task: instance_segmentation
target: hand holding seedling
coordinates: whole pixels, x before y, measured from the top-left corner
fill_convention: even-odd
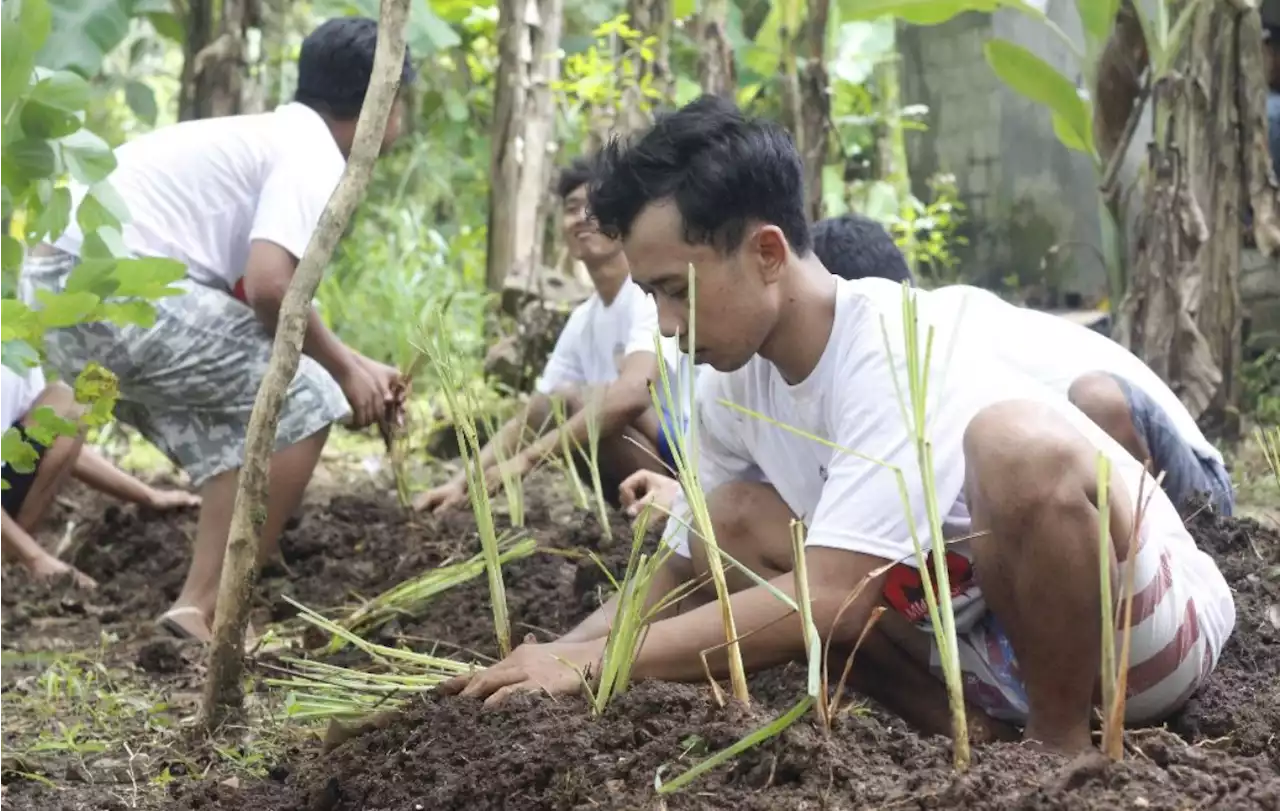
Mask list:
[[[597,671],[603,651],[603,639],[574,643],[557,642],[537,643],[530,634],[525,642],[499,663],[489,668],[458,676],[440,685],[439,690],[445,694],[483,699],[486,706],[496,706],[516,691],[544,691],[552,696],[576,693],[583,688],[583,673]]]
[[[635,518],[649,505],[653,505],[662,513],[668,513],[676,497],[680,491],[680,486],[677,480],[659,473],[647,470],[639,470],[625,479],[620,486],[619,491],[620,501],[628,517]]]
[[[355,358],[338,377],[338,381],[353,410],[349,425],[353,428],[363,428],[383,420],[389,406],[397,403],[400,376],[398,370],[353,352]]]

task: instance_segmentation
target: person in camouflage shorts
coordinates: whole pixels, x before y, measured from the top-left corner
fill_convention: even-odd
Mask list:
[[[172,258],[187,266],[181,294],[156,301],[156,322],[149,327],[94,323],[53,330],[46,336],[47,363],[68,380],[94,361],[116,373],[121,390],[115,416],[139,430],[187,472],[203,499],[192,563],[177,602],[158,620],[163,628],[180,637],[209,641],[250,414],[269,360],[280,306],[292,275],[345,168],[371,72],[377,36],[376,21],[355,17],[328,20],[308,36],[300,50],[296,99],[269,113],[184,122],[143,135],[116,150],[117,168],[109,180],[131,213],[122,230],[126,247],[135,255]],[[300,504],[333,422],[344,421],[360,429],[386,417],[400,406],[398,371],[344,346],[313,310],[309,315],[302,359],[284,402],[270,468],[267,518],[261,529],[260,563],[276,558],[282,527]],[[37,245],[25,263],[19,283],[25,300],[38,307],[38,291],[61,291],[78,265],[85,238],[74,223],[53,244]],[[387,126],[384,149],[397,138],[404,105],[396,103]],[[411,84],[414,73],[407,53],[400,87]],[[72,186],[77,207],[88,190]]]

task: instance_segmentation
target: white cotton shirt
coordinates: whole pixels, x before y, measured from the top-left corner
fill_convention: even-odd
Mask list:
[[[807,528],[805,545],[840,549],[915,566],[912,528],[924,550],[930,548],[931,536],[916,447],[897,396],[909,397],[901,285],[881,279],[838,280],[836,310],[832,334],[815,368],[805,380],[791,386],[771,363],[757,355],[733,373],[704,369],[699,373],[696,406],[699,483],[704,494],[732,481],[768,481]],[[1225,638],[1235,619],[1228,589],[1212,560],[1197,548],[1167,496],[1135,460],[1062,395],[991,355],[958,298],[915,289],[921,348],[931,325],[935,331],[928,379],[927,436],[932,444],[934,478],[944,538],[955,539],[970,533],[970,520],[963,491],[966,471],[963,442],[967,426],[981,409],[1010,398],[1045,402],[1105,453],[1136,503],[1140,481],[1144,498],[1150,497],[1141,528],[1144,534],[1157,534],[1190,563],[1188,577],[1227,599],[1205,604],[1206,632]],[[667,538],[678,554],[688,558],[688,507],[682,493],[674,503]],[[952,597],[958,627],[963,631],[986,610],[975,581],[972,588]],[[724,400],[854,452],[839,451],[726,405]],[[968,559],[968,544],[962,541],[948,547]],[[902,470],[906,505],[893,468]],[[1004,332],[999,323],[984,326]]]
[[[30,369],[25,375],[17,373],[5,365],[0,373],[2,385],[0,392],[0,417],[4,421],[0,431],[6,431],[21,420],[30,411],[46,386],[46,379],[40,366]]]
[[[290,102],[269,113],[196,120],[161,128],[124,144],[115,151],[118,165],[108,181],[128,207],[131,220],[123,229],[125,246],[137,255],[171,258],[186,263],[189,278],[203,285],[232,290],[244,273],[251,240],[272,241],[300,259],[345,168],[345,161],[324,119],[305,105]],[[56,244],[61,249],[79,256],[84,236],[74,222]],[[86,190],[73,186],[73,201],[77,207]]]
[[[660,336],[655,301],[628,277],[623,283],[613,301],[606,305],[597,293],[575,308],[569,317],[535,386],[539,393],[549,395],[560,388],[605,385],[617,379],[623,359],[636,352],[655,353],[655,338]],[[668,339],[663,339],[663,353],[673,389],[677,388],[678,348]],[[661,396],[661,381],[654,382]]]
[[[983,343],[987,352],[1065,396],[1074,381],[1091,372],[1101,371],[1117,375],[1144,392],[1166,413],[1180,437],[1199,458],[1223,464],[1222,454],[1204,435],[1187,409],[1164,381],[1134,354],[1106,336],[1055,315],[1011,304],[988,290],[969,286],[957,285],[936,289],[935,295],[958,306],[961,300],[966,300],[966,325]]]

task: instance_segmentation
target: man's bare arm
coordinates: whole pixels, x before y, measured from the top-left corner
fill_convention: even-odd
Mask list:
[[[646,613],[674,590],[691,581],[694,573],[691,561],[673,554],[653,576],[644,609]],[[618,599],[615,595],[573,629],[559,638],[560,642],[581,642],[605,637],[609,632],[618,609]],[[677,614],[686,601],[676,601],[666,607],[653,621],[657,621]]]

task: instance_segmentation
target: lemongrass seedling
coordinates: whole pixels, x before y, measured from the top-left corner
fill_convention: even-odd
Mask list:
[[[523,476],[508,469],[507,463],[520,453],[520,445],[525,433],[522,429],[516,440],[517,444],[515,448],[509,451],[501,441],[494,441],[491,446],[494,450],[497,465],[507,503],[510,522],[513,527],[524,527],[525,523]],[[498,437],[499,431],[494,419],[490,416],[485,418],[489,437]]]
[[[1278,486],[1280,486],[1280,425],[1267,429],[1259,428],[1255,429],[1256,440],[1262,451],[1263,457],[1271,472]]]
[[[571,483],[575,504],[580,509],[587,509],[589,505],[587,494],[577,473],[577,468],[569,434],[565,427],[568,421],[563,398],[553,395],[551,399],[552,411],[558,432],[566,475]]]
[[[691,417],[688,432],[671,430],[668,434],[669,443],[686,504],[693,518],[689,536],[692,543],[695,530],[705,549],[711,578],[722,613],[722,620],[727,644],[726,653],[732,693],[739,701],[750,703],[749,692],[723,563],[698,471],[698,420]],[[667,403],[669,413],[695,415],[695,394],[690,367],[689,382],[681,393],[687,396],[687,408],[680,409],[670,381],[661,337],[654,335],[662,393],[662,401],[655,390],[650,392],[657,414],[664,414],[663,402]],[[689,325],[688,347],[696,346],[696,332],[697,292],[695,267],[691,262],[688,267]],[[693,357],[688,364],[692,367]]]
[[[1113,705],[1116,686],[1115,641],[1114,636],[1116,619],[1112,594],[1112,562],[1114,558],[1111,537],[1111,517],[1109,493],[1111,477],[1111,467],[1109,458],[1099,451],[1097,460],[1098,562],[1099,569],[1101,640],[1101,696],[1105,719]]]
[[[477,522],[477,529],[488,575],[490,599],[499,649],[504,658],[511,652],[511,628],[509,619],[496,530],[486,475],[481,458],[482,446],[479,439],[470,402],[462,400],[469,393],[455,374],[455,359],[444,345],[445,333],[442,327],[425,331],[424,349],[429,355],[442,385],[442,390],[454,419],[454,425],[467,484],[467,490]]]
[[[793,519],[790,526],[793,561],[793,572],[795,583],[795,606],[799,611],[808,664],[807,694],[814,700],[814,707],[823,728],[829,732],[831,723],[827,698],[822,677],[823,665],[821,639],[813,617],[804,544],[804,523]]]
[[[611,543],[613,538],[607,500],[604,495],[600,470],[599,446],[600,440],[600,423],[599,414],[603,399],[603,391],[592,392],[584,406],[588,433],[588,459],[593,492],[597,509],[597,513],[604,539]]]

